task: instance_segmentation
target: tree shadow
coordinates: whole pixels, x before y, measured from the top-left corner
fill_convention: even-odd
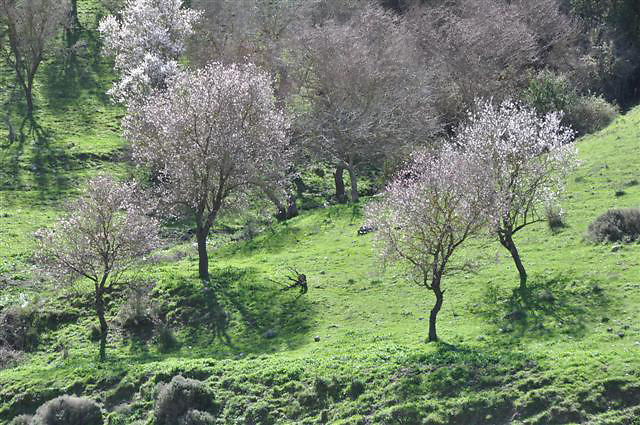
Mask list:
[[[510,293],[495,286],[488,286],[485,292],[483,305],[476,312],[497,326],[499,332],[510,338],[520,339],[526,336],[535,337],[552,337],[560,332],[574,337],[583,337],[587,329],[587,325],[598,313],[605,314],[610,304],[610,299],[597,282],[590,280],[581,281],[569,276],[559,273],[552,275],[539,275],[530,277],[526,292],[515,289]]]
[[[258,251],[274,254],[290,248],[300,242],[300,239],[304,237],[302,234],[302,229],[296,226],[284,222],[279,225],[272,228],[251,239],[244,241],[240,241],[221,250],[220,255],[227,253],[231,255],[242,254],[248,254]]]
[[[0,153],[0,165],[3,169],[4,179],[3,186],[15,190],[29,190],[34,189],[38,191],[40,200],[44,201],[52,197],[58,197],[65,191],[71,187],[71,180],[64,172],[72,168],[73,159],[68,153],[54,145],[52,134],[48,129],[41,126],[36,116],[24,118],[13,143],[4,146]]]
[[[514,400],[507,397],[495,397],[496,392],[515,382],[524,373],[528,376],[539,368],[536,359],[525,352],[513,350],[513,345],[495,345],[471,346],[450,344],[442,341],[437,343],[435,349],[423,353],[415,352],[406,357],[389,379],[386,391],[393,394],[399,407],[388,410],[379,420],[387,424],[408,424],[421,423],[423,418],[433,411],[433,406],[426,400],[456,400],[459,409],[448,409],[444,415],[442,423],[463,424],[486,423],[480,419],[491,415],[491,423],[510,423],[516,410]]]
[[[249,268],[225,268],[211,271],[209,283],[187,278],[160,285],[155,291],[166,300],[162,309],[168,322],[182,327],[183,343],[190,347],[206,347],[208,356],[223,357],[241,354],[256,354],[272,352],[284,347],[291,349],[299,346],[305,342],[314,312],[310,303],[297,292],[283,291],[281,287],[259,276],[256,270]]]

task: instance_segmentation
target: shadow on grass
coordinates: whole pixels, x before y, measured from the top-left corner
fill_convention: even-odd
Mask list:
[[[277,253],[295,246],[304,237],[300,228],[286,222],[281,224],[263,232],[262,234],[247,241],[240,241],[237,243],[229,246],[221,251],[219,255],[226,255],[249,254],[253,252],[260,251],[272,254]]]
[[[576,337],[584,336],[588,322],[606,312],[610,304],[609,298],[599,285],[592,281],[579,281],[572,277],[561,274],[553,275],[537,275],[530,278],[526,292],[514,290],[510,294],[494,286],[489,286],[484,293],[484,302],[479,314],[498,326],[500,332],[511,338],[521,338],[525,336],[550,337],[560,333]]]
[[[433,411],[433,400],[449,400],[458,407],[443,412],[442,423],[461,424],[496,423],[510,423],[515,412],[514,398],[500,390],[517,381],[519,376],[532,374],[539,368],[534,358],[523,352],[514,352],[510,346],[487,346],[474,347],[437,342],[435,350],[408,356],[398,367],[387,385],[386,392],[392,394],[396,400],[403,401],[376,418],[379,423],[392,424],[421,423],[423,418]],[[486,422],[477,419],[487,417],[491,415],[491,422]]]
[[[37,190],[42,201],[52,197],[56,198],[71,187],[72,181],[66,172],[73,168],[74,158],[52,144],[51,132],[41,126],[34,120],[26,131],[18,136],[16,142],[2,150],[0,157],[0,164],[5,171],[3,176],[6,181],[2,184],[6,188],[16,190]]]
[[[209,284],[194,278],[182,278],[159,284],[156,288],[156,296],[160,296],[164,303],[162,308],[168,322],[182,327],[181,337],[183,344],[198,350],[205,349],[208,357],[226,357],[239,354],[256,354],[272,352],[284,347],[291,349],[304,343],[313,313],[313,309],[310,303],[296,291],[283,291],[281,287],[260,276],[254,269],[225,268],[211,271]]]

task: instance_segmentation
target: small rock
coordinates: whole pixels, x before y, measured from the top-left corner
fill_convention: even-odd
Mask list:
[[[476,339],[479,341],[483,341],[487,338],[483,335],[478,335]]]
[[[602,317],[601,322],[604,323],[608,323],[610,319],[607,317]]]
[[[610,326],[607,330],[607,332],[611,333],[613,330]]]
[[[419,317],[418,320],[421,321],[425,319],[423,317]]]
[[[615,245],[611,248],[611,252],[617,252],[621,250],[622,248],[622,246],[620,245]]]
[[[268,339],[270,339],[276,336],[276,333],[274,329],[269,329],[264,333],[264,337]]]
[[[320,340],[320,336],[316,335],[314,338],[315,343],[316,342],[319,342]]]
[[[332,324],[327,327],[331,328],[338,328],[339,326],[335,324]]]
[[[627,324],[625,324],[623,327],[624,330],[627,330],[631,327]]]
[[[619,336],[617,337],[624,338],[625,334],[622,332],[621,332],[617,334]]]

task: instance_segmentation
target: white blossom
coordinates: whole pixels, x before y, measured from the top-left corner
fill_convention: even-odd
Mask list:
[[[185,49],[187,39],[193,32],[193,26],[201,18],[201,12],[182,7],[182,0],[128,0],[124,7],[120,22],[115,16],[109,16],[102,19],[99,26],[99,30],[103,38],[105,52],[115,57],[115,69],[121,79],[115,83],[110,92],[115,100],[121,102],[134,101],[154,88],[163,88],[168,78],[176,74],[179,69],[178,60]]]

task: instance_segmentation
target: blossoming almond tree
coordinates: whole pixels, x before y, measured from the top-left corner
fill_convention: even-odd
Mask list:
[[[398,262],[407,266],[416,283],[432,291],[437,299],[430,313],[428,341],[437,341],[436,320],[443,303],[442,276],[456,267],[449,262],[456,249],[469,238],[480,231],[485,222],[484,212],[491,200],[491,193],[484,185],[483,170],[451,147],[444,147],[441,153],[422,152],[414,154],[412,162],[387,187],[382,201],[371,204],[366,208],[367,223],[378,228],[375,238],[384,262]]]
[[[152,167],[159,177],[161,196],[166,205],[189,211],[195,219],[199,258],[199,274],[201,279],[208,280],[208,257],[206,243],[207,236],[220,210],[237,202],[250,191],[268,181],[275,186],[282,184],[289,161],[286,132],[287,127],[284,115],[275,108],[275,101],[269,78],[253,65],[231,66],[213,63],[202,69],[189,73],[184,73],[171,79],[166,90],[149,97],[136,110],[131,110],[124,121],[125,137],[132,142],[133,155],[138,164]]]
[[[574,131],[561,125],[562,113],[550,113],[540,118],[535,111],[510,101],[504,101],[498,107],[489,101],[478,101],[476,111],[469,114],[468,121],[459,127],[456,134],[456,142],[465,149],[467,155],[474,161],[483,164],[488,173],[486,183],[496,201],[487,212],[491,222],[493,232],[497,235],[501,245],[507,249],[513,258],[520,277],[520,289],[525,291],[527,274],[513,239],[514,234],[526,226],[544,219],[544,207],[556,203],[563,188],[566,175],[576,165],[576,148],[571,142],[574,136]]]
[[[135,185],[127,183],[120,183],[107,176],[101,176],[90,180],[86,189],[82,196],[68,206],[68,212],[50,229],[40,229],[36,234],[39,244],[38,260],[56,274],[66,275],[72,278],[84,277],[94,282],[95,288],[95,307],[100,325],[100,359],[105,360],[108,326],[105,316],[104,296],[125,270],[138,261],[157,244],[158,223],[146,215],[142,207],[133,202],[136,197],[137,189]]]
[[[102,18],[98,29],[103,37],[105,52],[115,57],[115,69],[121,76],[109,92],[117,102],[128,103],[149,92],[150,89],[163,88],[168,78],[179,72],[178,59],[184,51],[187,38],[192,34],[194,24],[201,18],[202,12],[183,8],[183,0],[127,0],[119,20],[113,15]]]

